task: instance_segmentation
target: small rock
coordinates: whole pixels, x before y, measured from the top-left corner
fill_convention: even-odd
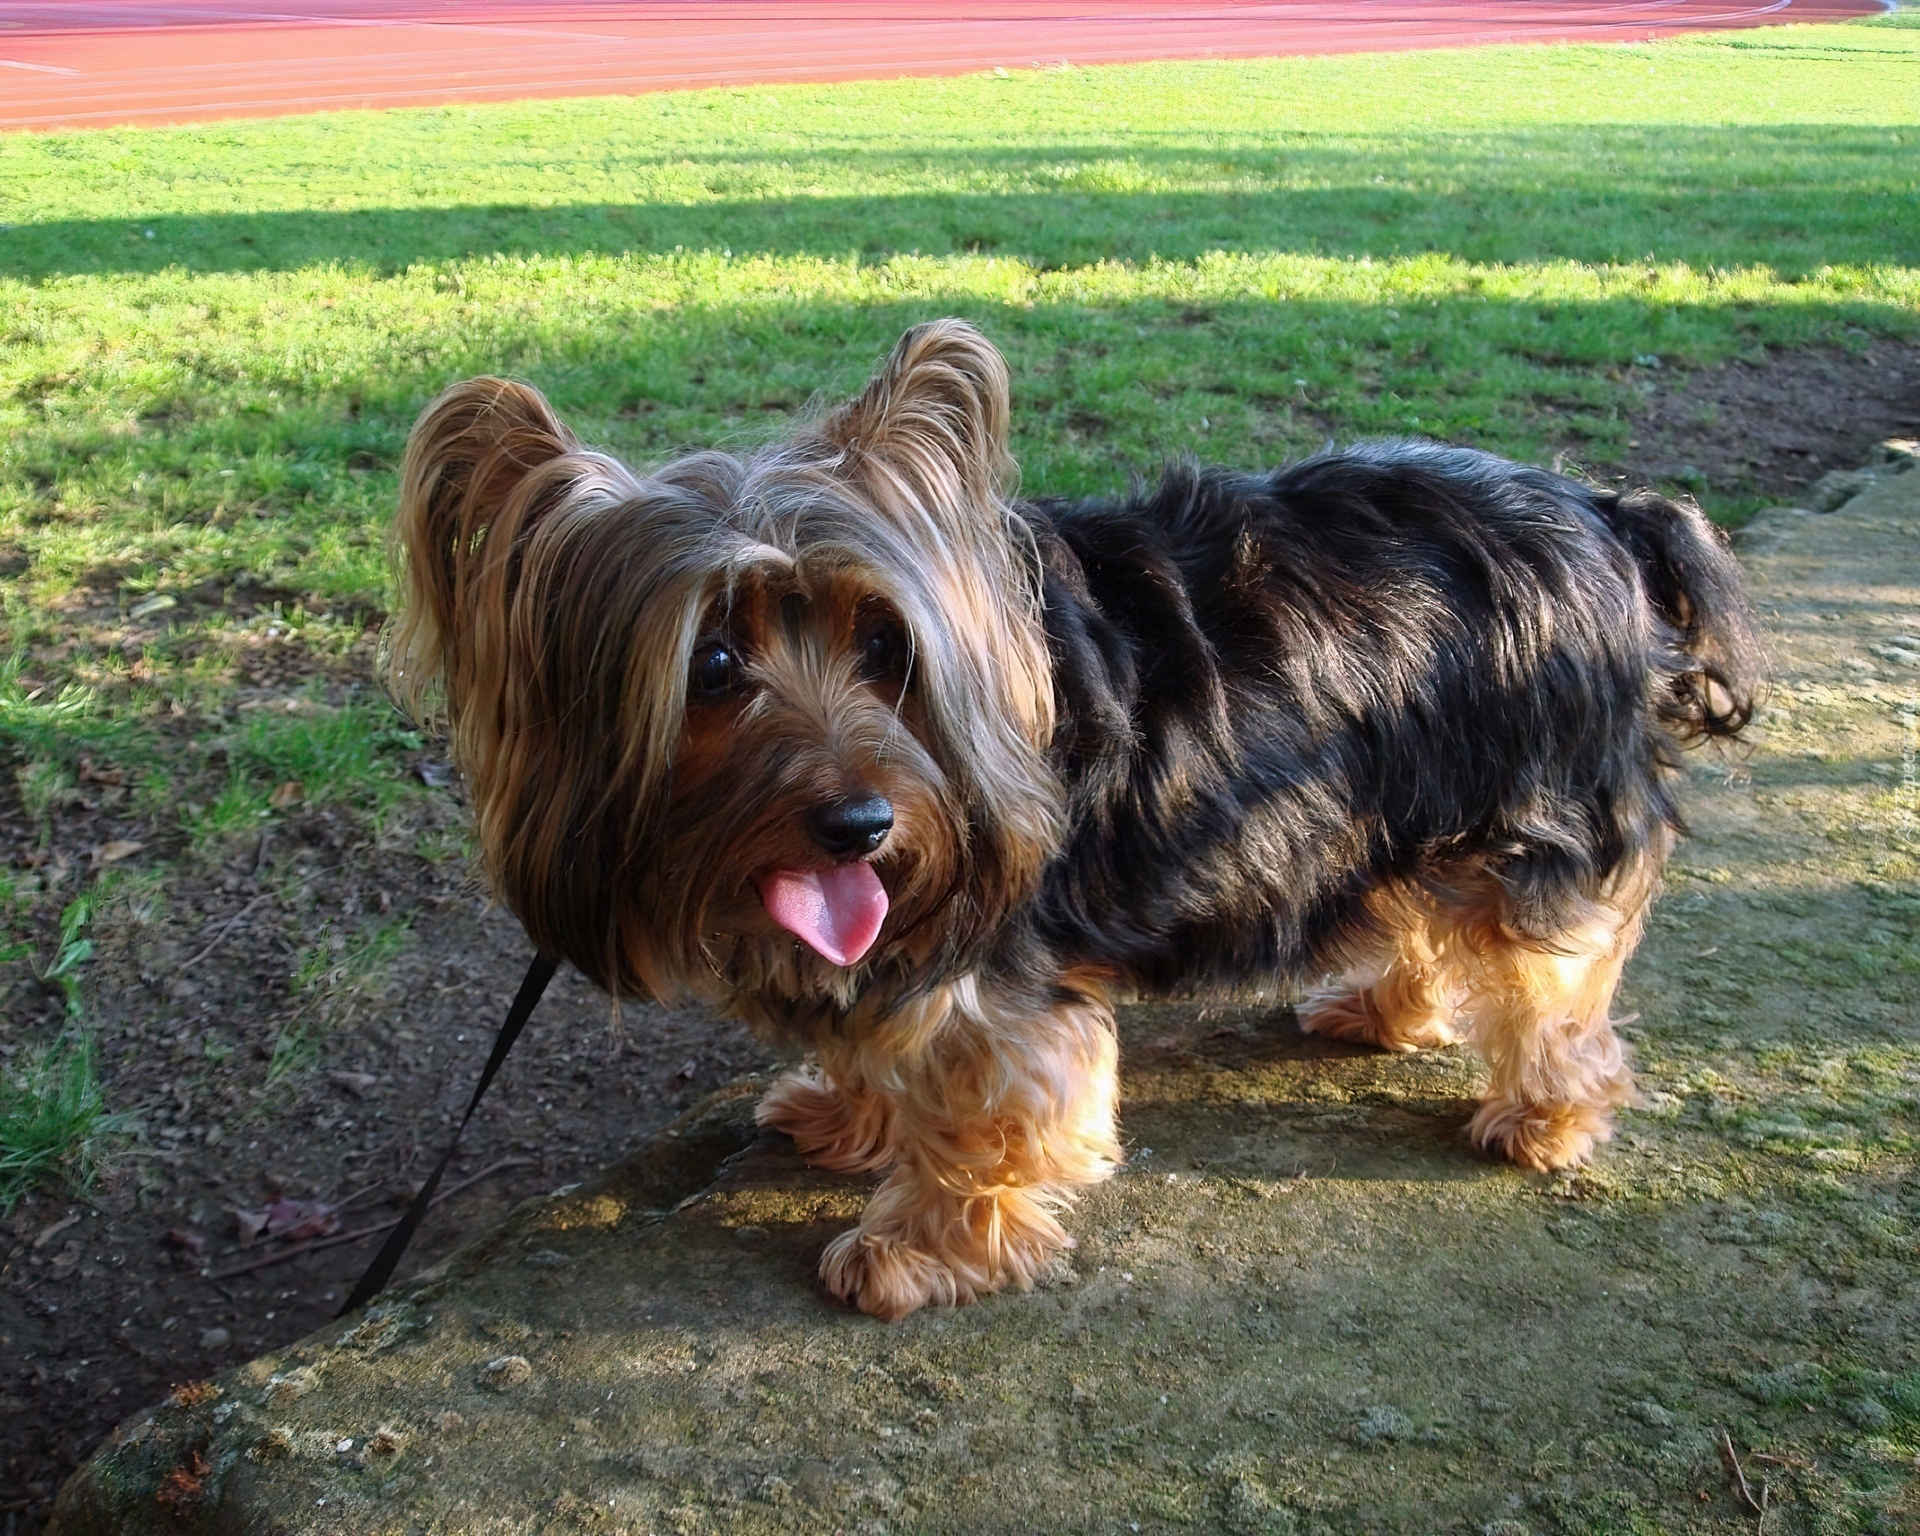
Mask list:
[[[1770,552],[1794,536],[1798,525],[1814,515],[1809,508],[1783,505],[1761,509],[1730,535],[1731,543],[1742,553],[1750,556]]]
[[[1781,1404],[1818,1401],[1825,1397],[1825,1375],[1818,1365],[1810,1361],[1791,1364],[1772,1370],[1750,1374],[1738,1383],[1740,1390],[1755,1401],[1766,1404]]]
[[[1411,1420],[1393,1407],[1375,1406],[1367,1409],[1349,1431],[1349,1438],[1359,1445],[1370,1446],[1391,1443],[1405,1438],[1412,1430]]]
[[[481,1367],[479,1375],[480,1385],[492,1391],[504,1392],[524,1385],[532,1377],[532,1366],[524,1356],[510,1355],[496,1358]]]
[[[1823,475],[1808,489],[1809,506],[1817,513],[1833,512],[1870,487],[1875,481],[1874,474],[1861,470],[1835,470]]]
[[[210,1350],[224,1349],[231,1344],[231,1335],[228,1329],[216,1326],[203,1331],[200,1337],[201,1349]]]
[[[1889,439],[1878,444],[1869,457],[1869,466],[1889,473],[1900,474],[1912,469],[1920,460],[1920,440],[1910,439]]]
[[[1651,1400],[1644,1400],[1631,1405],[1629,1411],[1633,1416],[1649,1426],[1659,1428],[1672,1428],[1676,1422],[1675,1415],[1659,1403]]]
[[[1881,1401],[1869,1396],[1864,1396],[1847,1403],[1845,1410],[1847,1417],[1860,1429],[1868,1431],[1883,1431],[1892,1421],[1892,1413]]]

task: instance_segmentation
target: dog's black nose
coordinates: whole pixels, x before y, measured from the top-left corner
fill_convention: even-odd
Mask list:
[[[893,807],[885,797],[876,794],[857,799],[850,799],[819,806],[807,815],[807,825],[811,838],[825,851],[837,857],[858,856],[872,852],[882,846],[894,823]]]

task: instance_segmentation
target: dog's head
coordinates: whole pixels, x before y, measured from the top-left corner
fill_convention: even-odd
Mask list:
[[[389,685],[420,718],[442,713],[474,797],[477,833],[492,880],[544,951],[566,957],[610,990],[668,996],[716,989],[845,999],[868,966],[919,972],[960,961],[1032,887],[1059,834],[1060,791],[1046,760],[1054,704],[1030,533],[1008,501],[1008,375],[998,352],[967,324],[944,320],[910,330],[860,396],[781,443],[749,456],[699,453],[644,476],[580,444],[533,388],[488,377],[456,385],[425,410],[407,446],[395,543],[405,604],[390,637]]]

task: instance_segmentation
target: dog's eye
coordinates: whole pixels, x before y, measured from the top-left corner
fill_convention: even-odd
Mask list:
[[[869,679],[898,678],[905,673],[909,657],[909,648],[905,632],[897,623],[885,622],[861,636],[858,647],[860,671]]]
[[[690,663],[689,690],[695,697],[714,698],[736,691],[742,683],[741,658],[730,644],[721,640],[704,640],[695,647]]]

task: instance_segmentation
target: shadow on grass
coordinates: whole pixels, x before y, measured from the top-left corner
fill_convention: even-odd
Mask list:
[[[395,295],[408,326],[389,331],[375,314],[301,319],[297,347],[231,355],[165,329],[127,339],[155,364],[152,374],[110,386],[66,373],[21,379],[12,392],[33,411],[14,431],[11,460],[26,483],[109,524],[119,501],[145,527],[133,474],[165,467],[170,520],[209,523],[206,535],[236,551],[322,523],[362,522],[381,506],[408,426],[425,401],[455,379],[489,371],[526,377],[546,391],[585,435],[646,464],[701,446],[752,446],[780,431],[812,401],[853,391],[907,325],[948,313],[975,321],[1007,352],[1014,374],[1016,439],[1031,490],[1058,493],[1111,490],[1174,455],[1255,468],[1336,438],[1408,432],[1472,442],[1521,458],[1615,436],[1637,399],[1628,376],[1638,354],[1722,356],[1831,339],[1848,326],[1886,329],[1886,307],[1834,299],[1786,306],[1674,305],[1660,293],[1519,301],[1473,293],[1396,296],[1392,303],[1248,293],[1229,277],[1221,294],[1182,280],[1153,295],[1106,299],[1096,289],[1011,303],[964,286],[898,298],[878,284],[868,302],[755,295],[734,302],[657,307],[649,296],[602,284],[587,295],[542,294],[538,279],[502,274],[455,294]],[[276,508],[292,521],[257,521]]]
[[[1696,267],[1767,265],[1790,277],[1830,265],[1912,264],[1920,247],[1920,195],[1892,149],[1898,133],[1877,127],[1647,128],[1604,126],[1369,141],[1128,146],[1058,142],[1011,152],[972,147],[911,155],[810,150],[798,173],[762,154],[630,158],[592,173],[668,184],[655,200],[149,215],[26,223],[0,233],[0,276],[36,281],[77,274],[282,271],[329,263],[379,273],[498,254],[525,257],[730,250],[734,255],[819,256],[982,253],[1016,257],[1043,268],[1155,257],[1189,259],[1214,250],[1282,251],[1352,257],[1438,251],[1485,263],[1684,261]],[[897,192],[885,188],[968,178],[997,184],[989,191]],[[874,192],[835,190],[856,182],[881,183]]]
[[[1154,296],[1103,300],[1097,290],[1012,302],[969,288],[901,296],[879,283],[864,300],[757,295],[737,302],[664,307],[617,284],[550,295],[530,276],[505,273],[470,282],[465,297],[416,283],[390,300],[404,327],[343,309],[299,314],[285,340],[229,352],[161,319],[121,343],[152,365],[131,380],[53,373],[19,380],[4,487],[23,499],[13,555],[46,579],[72,579],[100,564],[151,572],[178,593],[246,571],[261,585],[362,602],[380,590],[382,539],[404,436],[423,403],[453,380],[488,371],[524,377],[546,390],[582,436],[644,468],[698,447],[749,449],[788,429],[814,402],[852,392],[907,325],[945,313],[972,319],[1006,352],[1014,375],[1014,448],[1031,494],[1110,493],[1179,456],[1248,469],[1268,467],[1337,439],[1411,434],[1471,443],[1525,459],[1610,460],[1639,401],[1636,353],[1719,356],[1832,339],[1850,325],[1885,329],[1886,308],[1833,300],[1784,306],[1672,305],[1655,292],[1590,301],[1521,302],[1462,293],[1395,303],[1211,293],[1183,279]]]

